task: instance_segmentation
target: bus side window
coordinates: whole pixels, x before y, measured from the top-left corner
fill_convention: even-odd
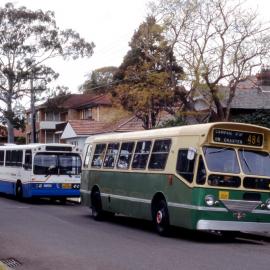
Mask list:
[[[24,168],[27,169],[31,169],[32,167],[32,154],[31,150],[26,150],[25,153],[25,157]]]
[[[206,171],[203,159],[202,160],[202,156],[201,155],[199,159],[198,170],[196,179],[196,183],[201,185],[205,184],[206,178]]]
[[[20,167],[22,167],[23,156],[23,152],[22,150],[13,151],[15,152],[15,166]]]
[[[92,146],[91,144],[87,146],[87,149],[85,155],[84,163],[84,167],[88,167],[90,159],[90,158],[92,151]]]
[[[113,168],[115,164],[116,159],[118,154],[119,148],[119,143],[110,143],[108,146],[105,157],[103,165],[106,168]]]
[[[92,161],[91,165],[92,167],[96,167],[101,168],[103,161],[105,153],[106,148],[106,144],[97,144],[95,148],[95,150]]]
[[[177,173],[187,180],[187,181],[191,183],[193,181],[194,171],[194,166],[196,158],[196,156],[194,156],[194,158],[192,160],[188,159],[188,149],[180,149],[178,152],[177,165],[176,167]]]
[[[6,152],[6,157],[4,158],[6,158],[5,162],[6,166],[11,166],[11,152],[12,151],[8,150]]]
[[[145,169],[146,167],[150,151],[152,142],[150,141],[141,141],[137,143],[132,163],[132,168],[137,169]]]
[[[148,168],[151,169],[158,169],[163,170],[165,167],[171,144],[171,140],[169,139],[165,139],[167,140],[156,140],[154,144],[150,160]]]
[[[133,142],[124,142],[126,143],[122,143],[118,160],[117,164],[117,168],[122,169],[128,169],[129,167],[135,143]]]
[[[3,166],[4,164],[4,151],[1,150],[0,153],[0,166]]]

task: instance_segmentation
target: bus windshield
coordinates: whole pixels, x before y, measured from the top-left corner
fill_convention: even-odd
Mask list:
[[[78,154],[64,153],[37,153],[34,158],[34,174],[43,175],[75,175],[80,174],[81,170],[81,159],[79,155]]]
[[[242,168],[245,174],[251,175],[270,176],[270,158],[268,153],[267,152],[263,152],[253,151],[241,149],[240,151],[239,149],[239,156]]]
[[[235,150],[231,148],[210,147],[203,147],[203,151],[207,165],[210,171],[216,172],[229,173],[236,173],[234,174],[240,173],[240,169]]]

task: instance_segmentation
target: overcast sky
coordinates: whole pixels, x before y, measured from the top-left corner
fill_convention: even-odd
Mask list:
[[[68,86],[72,92],[76,92],[78,88],[86,79],[86,75],[92,70],[106,66],[119,66],[122,62],[124,56],[129,49],[128,44],[134,32],[143,21],[147,11],[146,6],[147,0],[60,0],[28,0],[6,1],[0,0],[1,7],[7,2],[12,2],[16,7],[23,6],[33,10],[40,9],[45,10],[51,10],[55,12],[56,21],[59,27],[63,29],[70,28],[79,32],[81,36],[90,42],[94,42],[96,46],[94,50],[94,55],[88,59],[72,61],[67,61],[57,60],[52,66],[60,75],[57,84]],[[255,7],[257,6],[263,20],[268,20],[269,16],[270,4],[270,0],[257,0],[259,1],[248,0],[250,6]]]

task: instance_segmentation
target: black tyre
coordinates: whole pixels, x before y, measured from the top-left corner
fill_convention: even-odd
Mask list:
[[[92,217],[96,220],[102,220],[104,216],[104,211],[102,209],[102,205],[100,193],[99,191],[94,191],[91,197],[91,203],[92,213]]]
[[[169,221],[169,217],[168,208],[165,200],[160,200],[155,206],[154,204],[153,215],[153,220],[156,230],[160,236],[168,236],[169,234],[169,228],[170,226]]]
[[[16,198],[21,201],[23,198],[23,188],[21,182],[17,182],[16,185]]]
[[[238,237],[239,236],[239,232],[237,231],[222,231],[221,234],[224,239],[231,241]]]

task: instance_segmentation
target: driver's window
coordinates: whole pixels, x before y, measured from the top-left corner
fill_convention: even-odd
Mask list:
[[[206,171],[204,163],[202,156],[201,155],[199,159],[198,170],[196,179],[196,183],[200,185],[201,185],[205,184],[206,180]]]
[[[193,155],[192,160],[189,156],[189,150],[187,149],[180,149],[178,153],[177,164],[176,169],[178,174],[182,176],[184,178],[189,182],[191,183],[193,181],[194,171],[194,166],[196,158],[196,154],[194,152],[194,157]]]

